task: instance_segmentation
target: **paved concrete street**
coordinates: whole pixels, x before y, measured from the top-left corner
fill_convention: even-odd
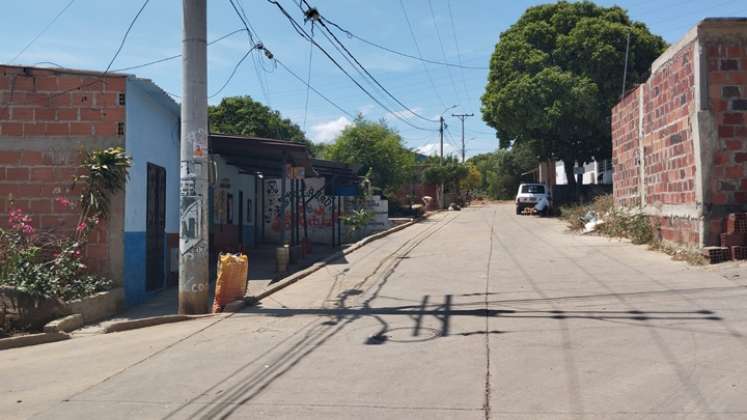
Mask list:
[[[512,205],[493,205],[437,215],[424,222],[374,242],[242,313],[0,352],[0,418],[274,418],[375,419],[599,418],[747,418],[747,268],[719,267],[695,268],[619,240],[571,235],[558,220],[515,216]]]

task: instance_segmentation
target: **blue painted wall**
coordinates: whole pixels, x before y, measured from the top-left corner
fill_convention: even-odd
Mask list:
[[[127,80],[125,143],[126,152],[133,158],[133,164],[125,191],[125,209],[124,240],[125,250],[123,278],[127,305],[142,303],[150,296],[145,290],[146,278],[146,244],[147,164],[151,163],[166,168],[166,233],[178,233],[179,173],[180,152],[179,147],[179,133],[180,123],[179,106],[164,92],[150,81],[132,77]],[[164,269],[169,271],[168,254],[164,249]]]
[[[125,262],[123,275],[125,280],[125,297],[127,306],[142,303],[146,300],[147,293],[145,289],[146,267],[145,263],[146,251],[145,232],[125,232],[124,239],[124,246]]]

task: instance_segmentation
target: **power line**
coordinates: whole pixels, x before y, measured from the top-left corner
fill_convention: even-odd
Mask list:
[[[375,48],[388,52],[392,54],[419,61],[432,64],[472,70],[487,70],[490,68],[486,66],[472,66],[447,62],[424,58],[421,56],[416,56],[402,52],[380,44],[362,37],[356,34],[325,17],[321,17],[325,22],[335,27],[349,37],[357,40]]]
[[[11,64],[17,59],[41,37],[59,18],[76,0],[70,0],[50,22],[28,43],[7,63]]]
[[[256,33],[251,25],[244,9],[240,1],[236,2],[233,0],[228,0],[237,15],[243,24],[246,30],[251,43],[254,45],[262,46],[261,40],[259,40],[259,36],[257,35],[259,41],[255,41],[254,37]],[[271,106],[270,94],[262,74],[259,69],[260,65],[257,60],[257,57],[252,56],[252,60],[255,72],[267,105]],[[261,58],[259,58],[260,62]]]
[[[437,39],[445,62],[446,60],[446,55],[443,43],[438,26],[436,22],[436,16],[432,4],[432,0],[428,0],[428,4],[433,24],[437,37]],[[461,101],[461,96],[458,92],[456,86],[451,70],[451,68],[447,68],[447,70],[452,87],[457,98]]]
[[[266,57],[277,65],[278,65],[291,75],[305,85],[306,87],[314,92],[327,102],[340,111],[348,116],[352,119],[356,118],[349,112],[340,106],[316,89],[308,82],[307,82],[293,71],[281,61],[277,58],[261,43],[255,44],[256,50],[263,50]],[[244,14],[243,16],[232,0],[229,0],[235,11],[244,25],[245,29],[250,35],[250,39],[253,40],[255,35],[259,39],[260,39]]]
[[[356,118],[354,115],[341,107],[305,81],[284,64],[283,62],[276,58],[274,58],[275,62],[292,76],[304,84],[310,89],[334,107],[348,116],[352,119]]]
[[[446,0],[450,20],[452,32],[457,53],[458,62],[462,67],[462,58],[461,51],[459,45],[457,33],[453,15],[451,7],[451,0]],[[462,83],[465,93],[467,100],[470,100],[470,96],[469,91],[467,87],[463,68],[460,67],[460,71]]]
[[[129,34],[135,23],[145,8],[148,4],[150,0],[145,0],[139,10],[135,16],[131,21],[123,37],[117,50],[111,60],[104,73],[108,73],[111,67],[118,56],[122,50],[125,44],[127,38]]]
[[[220,94],[228,85],[235,75],[238,69],[243,62],[257,47],[255,45],[248,50],[236,64],[233,69],[230,75],[221,87],[214,93],[207,98],[211,99]]]
[[[266,0],[270,3],[275,5],[288,20],[291,24],[292,28],[303,38],[310,41],[341,71],[362,91],[370,98],[380,106],[405,124],[413,128],[424,131],[434,131],[413,124],[395,113],[388,107],[372,94],[364,87],[343,67],[320,45],[300,26],[278,1],[274,0]]]
[[[428,122],[438,122],[436,120],[425,117],[419,114],[406,105],[395,96],[376,79],[366,68],[350,51],[344,44],[330,29],[326,24],[322,15],[320,15],[317,9],[311,7],[306,0],[302,0],[308,9],[304,11],[302,6],[301,11],[306,15],[308,19],[319,21],[324,32],[325,37],[339,50],[338,45],[345,52],[339,51],[344,57],[346,53],[355,63],[348,61],[355,69],[360,68],[365,74],[360,76],[370,78],[384,93],[392,99],[406,111],[416,117]],[[334,42],[330,40],[327,34],[333,38]]]
[[[324,22],[320,20],[323,30],[326,30],[345,52],[372,81],[383,91],[406,111],[416,117],[428,122],[437,122],[437,120],[430,119],[419,114],[403,103],[388,90],[366,69],[344,45],[329,29]]]
[[[112,72],[121,72],[133,70],[173,60],[181,57],[182,54],[175,55],[159,59],[141,64],[112,70]],[[208,46],[212,45],[236,34],[241,32],[245,32],[247,30],[242,28],[243,29],[238,29],[222,36],[212,41],[207,43]]]
[[[446,107],[445,103],[443,99],[440,94],[439,94],[429,70],[428,70],[427,66],[422,58],[423,56],[408,15],[403,1],[401,0],[399,2],[409,29],[410,34],[414,43],[417,52],[422,62],[423,67],[426,72],[434,93],[437,97],[443,106]]]
[[[95,77],[93,80],[86,83],[82,83],[75,87],[67,89],[61,92],[55,94],[49,95],[47,99],[50,100],[73,91],[96,84],[109,73],[110,69],[117,57],[121,52],[124,46],[128,36],[135,23],[149,2],[151,0],[145,0],[135,16],[131,21],[123,36],[119,46],[106,69],[101,75]],[[8,101],[5,105],[9,105],[12,101]]]

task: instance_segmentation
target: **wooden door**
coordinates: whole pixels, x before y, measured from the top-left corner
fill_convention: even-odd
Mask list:
[[[146,215],[146,290],[150,291],[162,288],[164,284],[165,264],[165,208],[166,186],[166,173],[165,168],[149,163],[147,167],[147,192]]]

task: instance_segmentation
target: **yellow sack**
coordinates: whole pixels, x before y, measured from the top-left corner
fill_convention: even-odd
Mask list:
[[[221,254],[219,258],[215,297],[213,305],[213,313],[222,312],[226,304],[236,300],[243,299],[246,292],[248,268],[248,257],[243,254]]]

